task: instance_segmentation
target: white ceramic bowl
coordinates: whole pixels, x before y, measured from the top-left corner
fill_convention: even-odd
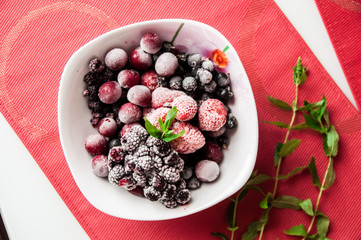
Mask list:
[[[73,176],[82,193],[91,204],[98,209],[110,215],[121,218],[137,220],[160,220],[177,218],[195,213],[210,207],[232,195],[244,185],[254,168],[258,144],[258,122],[254,98],[249,81],[238,55],[227,39],[219,32],[208,25],[198,22],[180,19],[165,19],[138,23],[118,28],[96,38],[83,46],[72,55],[65,67],[61,78],[58,101],[58,119],[60,138],[66,159]],[[129,193],[125,189],[110,184],[107,180],[94,175],[91,168],[91,157],[84,148],[84,141],[87,136],[97,131],[89,123],[91,113],[87,106],[87,101],[82,95],[85,85],[82,78],[88,71],[87,66],[90,59],[96,56],[102,59],[109,50],[115,47],[121,47],[129,53],[133,49],[138,46],[141,36],[147,32],[153,32],[157,34],[164,40],[170,41],[178,27],[181,23],[185,23],[174,43],[175,45],[185,47],[191,52],[198,52],[206,56],[210,55],[211,51],[217,48],[222,50],[226,45],[230,46],[226,53],[229,60],[229,64],[225,71],[230,73],[231,85],[235,95],[234,100],[230,105],[232,111],[238,120],[238,128],[230,134],[230,144],[228,149],[224,151],[224,160],[220,165],[221,173],[218,179],[212,183],[203,183],[201,188],[192,191],[192,199],[189,204],[172,209],[168,209],[158,202],[152,202],[146,199],[137,197]]]

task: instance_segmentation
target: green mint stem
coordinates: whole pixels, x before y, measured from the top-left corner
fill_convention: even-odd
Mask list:
[[[229,46],[227,44],[224,49],[223,48],[222,52],[226,52],[229,48]]]
[[[234,234],[237,229],[234,228],[236,221],[237,206],[239,201],[240,194],[242,193],[242,188],[238,193],[236,198],[233,211],[232,226],[233,227],[231,231],[231,240],[235,239],[234,238]]]
[[[174,42],[178,35],[184,24],[185,23],[181,23],[181,24],[178,28],[173,37],[171,41],[172,46]]]

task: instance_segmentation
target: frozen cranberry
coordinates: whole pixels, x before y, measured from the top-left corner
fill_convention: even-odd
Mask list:
[[[115,102],[120,98],[122,94],[122,90],[119,84],[120,83],[118,83],[114,81],[108,81],[100,86],[98,94],[99,98],[102,102],[107,104],[111,104]]]
[[[142,49],[144,51],[151,54],[154,54],[159,51],[162,47],[162,41],[159,36],[154,33],[147,33],[143,35],[140,42],[140,46]]]
[[[127,69],[125,70],[120,71],[117,77],[118,83],[119,83],[121,87],[128,89],[135,85],[136,85],[139,83],[140,77],[139,73],[136,71]]]
[[[93,135],[89,135],[85,140],[85,147],[89,154],[90,153],[92,155],[97,155],[104,154],[107,150],[107,142],[104,136],[103,136],[99,134],[91,134]]]
[[[130,57],[130,62],[133,67],[138,70],[144,70],[148,68],[152,65],[152,59],[151,55],[145,52],[139,47],[137,47],[131,52]]]
[[[218,178],[220,171],[219,166],[216,162],[208,160],[203,160],[199,162],[198,162],[195,168],[195,173],[198,179],[203,182],[211,182]]]
[[[108,166],[107,167],[108,158],[104,155],[96,155],[92,160],[91,165],[94,174],[99,177],[107,177],[109,173]]]
[[[122,106],[119,110],[118,115],[118,116],[121,122],[128,124],[129,123],[133,123],[139,121],[142,115],[142,110],[136,105],[132,103],[127,103],[123,105]]]
[[[146,107],[150,105],[152,96],[150,90],[146,86],[142,85],[136,85],[129,89],[129,90],[127,94],[127,99],[132,103],[142,107]]]
[[[210,141],[207,141],[204,147],[205,157],[210,160],[212,160],[218,163],[222,160],[223,156],[223,153],[219,145]]]
[[[128,56],[126,52],[123,49],[119,48],[114,48],[107,53],[105,57],[105,65],[110,69],[114,71],[122,69],[126,64],[128,60]]]
[[[141,78],[141,84],[149,88],[151,92],[155,90],[157,88],[158,84],[158,75],[153,69],[148,71],[144,73],[143,74]]]
[[[130,131],[133,126],[141,126],[141,124],[136,122],[128,124],[126,124],[124,125],[121,131],[121,136],[122,136],[128,132]]]
[[[115,135],[117,131],[117,126],[116,121],[112,118],[108,117],[104,117],[106,118],[101,119],[99,123],[98,124],[98,132],[102,135],[106,137],[111,137]]]
[[[159,75],[164,76],[169,76],[173,75],[178,67],[178,61],[177,57],[173,54],[169,52],[165,52],[159,56],[155,64],[155,70]]]

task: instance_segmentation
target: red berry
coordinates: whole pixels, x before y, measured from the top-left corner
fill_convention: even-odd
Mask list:
[[[146,86],[140,85],[135,85],[128,90],[127,97],[128,101],[132,103],[142,107],[146,107],[150,105],[151,103],[152,95],[150,91]]]
[[[126,124],[124,125],[121,131],[121,136],[122,136],[131,130],[132,127],[137,125],[140,126],[141,126],[141,124],[136,122],[128,124]]]
[[[156,88],[152,93],[152,104],[153,108],[158,108],[160,107],[169,105],[169,107],[174,100],[176,98],[183,95],[186,95],[183,91],[173,90],[163,87],[158,87],[160,88]]]
[[[138,72],[134,70],[131,70],[128,69],[120,71],[117,77],[118,83],[119,83],[121,87],[128,89],[132,87],[133,86],[138,84],[140,80],[140,76]]]
[[[160,129],[160,126],[158,120],[160,117],[164,123],[165,121],[166,116],[170,109],[168,108],[162,107],[157,109],[156,109],[153,111],[145,115],[145,116],[150,123],[155,126],[159,129]]]
[[[220,136],[224,134],[226,130],[226,128],[227,127],[223,126],[219,129],[220,130],[207,132],[209,136],[210,136],[215,138]]]
[[[116,121],[112,118],[108,117],[104,117],[106,118],[101,119],[99,123],[98,124],[98,132],[105,137],[111,137],[115,135],[117,131],[117,126]]]
[[[174,130],[173,134],[178,134],[183,130],[185,130],[185,134],[182,136],[170,142],[172,147],[178,152],[183,154],[187,154],[192,153],[203,147],[205,143],[205,138],[199,129],[196,127],[187,122],[174,121],[172,125],[171,129]]]
[[[223,153],[221,149],[218,144],[217,144],[213,142],[207,141],[204,147],[205,156],[207,160],[208,159],[214,161],[218,163],[220,163],[223,158]]]
[[[114,48],[107,53],[105,57],[105,64],[109,69],[114,71],[122,69],[126,64],[128,60],[128,56],[126,52],[123,49],[119,48]]]
[[[153,69],[148,71],[144,73],[143,74],[141,78],[141,84],[144,85],[149,88],[152,93],[157,87],[158,85],[158,75]]]
[[[107,177],[109,173],[108,166],[107,167],[108,158],[104,155],[96,155],[92,160],[91,165],[94,174],[99,177]]]
[[[151,55],[145,52],[139,47],[136,47],[131,53],[130,58],[130,62],[133,67],[138,70],[144,70],[148,68],[152,65],[152,59]]]
[[[220,171],[219,166],[216,162],[208,160],[203,160],[199,162],[198,162],[195,168],[195,173],[198,179],[203,182],[211,182],[217,179],[219,175]]]
[[[107,142],[104,136],[103,136],[99,134],[91,134],[93,135],[89,135],[85,140],[85,147],[89,154],[90,153],[92,155],[97,155],[104,154],[107,150]]]
[[[164,76],[169,76],[173,75],[178,67],[178,61],[177,57],[173,54],[169,52],[165,52],[159,56],[155,64],[155,70],[159,75]]]
[[[100,87],[98,93],[99,98],[102,102],[107,104],[111,104],[115,102],[120,98],[122,94],[122,90],[119,84],[120,83],[118,83],[114,81],[110,81],[103,83]]]
[[[226,122],[227,116],[227,112],[225,107],[222,102],[216,99],[208,99],[204,102],[203,102],[199,109],[198,115],[199,121],[199,126],[201,130],[206,131],[218,131]]]
[[[142,49],[144,51],[151,54],[154,54],[160,50],[162,46],[162,41],[159,36],[153,33],[147,33],[143,35],[140,42],[140,46]]]
[[[124,123],[128,124],[129,123],[133,123],[139,121],[142,115],[142,110],[136,105],[132,103],[126,103],[122,105],[123,106],[119,109],[118,116],[119,120]]]
[[[172,106],[174,106],[177,108],[177,112],[176,119],[180,121],[188,121],[192,119],[196,114],[198,110],[197,105],[197,103],[192,97],[185,95],[184,96],[180,96],[174,99]]]

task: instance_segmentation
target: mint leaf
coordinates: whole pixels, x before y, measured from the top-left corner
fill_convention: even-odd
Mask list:
[[[325,184],[323,189],[326,189],[332,186],[335,180],[336,176],[335,171],[333,167],[333,160],[334,159],[330,158],[328,167],[326,171],[326,184]]]
[[[307,77],[306,72],[307,70],[302,64],[300,56],[297,61],[297,63],[295,67],[293,68],[294,72],[293,76],[294,80],[294,84],[299,85],[303,84],[306,80]]]
[[[272,179],[272,177],[268,175],[262,174],[261,174],[249,180],[248,181],[246,184],[247,186],[252,185],[257,185],[262,183],[267,180]]]
[[[166,131],[165,125],[164,124],[161,118],[159,116],[158,122],[160,126],[163,133],[167,132]]]
[[[309,126],[304,122],[305,123],[296,124],[298,125],[293,125],[291,128],[291,130],[298,130],[309,129]]]
[[[164,122],[166,130],[167,128],[168,130],[170,126],[173,122],[177,114],[177,109],[175,105],[171,110],[169,110],[166,116],[165,122]]]
[[[308,169],[311,175],[312,179],[313,185],[318,187],[319,189],[321,186],[320,180],[317,172],[315,161],[315,159],[312,155],[311,160],[308,166]]]
[[[299,204],[303,201],[302,200],[292,196],[283,195],[285,196],[281,196],[276,199],[272,201],[272,207],[279,208],[286,208],[290,209],[299,210],[300,208]]]
[[[279,154],[280,150],[283,145],[283,144],[279,142],[276,147],[274,155],[274,165],[277,166],[280,160],[280,156]]]
[[[299,205],[304,212],[309,215],[312,216],[314,215],[313,206],[311,200],[312,199],[307,199],[305,200],[299,204]]]
[[[327,133],[327,146],[329,147],[331,156],[335,157],[337,154],[338,150],[338,146],[339,136],[334,126],[332,125],[331,124],[329,131]]]
[[[210,234],[213,236],[218,237],[223,240],[229,240],[229,238],[223,233],[219,232],[215,232]]]
[[[279,156],[281,157],[285,157],[291,154],[299,145],[301,141],[302,140],[296,139],[292,139],[283,144],[279,152]]]
[[[298,236],[307,237],[307,232],[304,226],[305,225],[299,224],[301,225],[297,225],[290,228],[289,230],[285,230],[284,233],[288,234],[286,235]]]
[[[310,103],[306,101],[304,101],[304,106],[298,108],[297,110],[300,111],[306,111],[310,113],[311,108],[312,110],[316,108],[321,107],[324,103],[325,100],[324,99],[320,101],[315,103]]]
[[[309,115],[305,114],[303,114],[306,124],[312,129],[317,131],[321,133],[325,132],[324,131],[321,127],[320,123],[315,119]]]
[[[281,128],[288,128],[289,126],[285,123],[278,121],[272,121],[274,122],[266,121],[262,121],[262,123],[265,123],[274,125]]]
[[[268,209],[269,208],[269,204],[271,200],[272,202],[273,195],[271,193],[267,193],[267,194],[264,199],[263,198],[259,204],[260,208],[264,209]]]
[[[287,179],[292,176],[302,171],[306,168],[308,167],[306,166],[301,166],[303,167],[298,167],[292,170],[286,175],[279,175],[278,179],[282,180]]]
[[[272,96],[267,96],[267,98],[271,104],[281,109],[289,111],[292,111],[292,107],[287,103],[279,99],[271,97]]]
[[[317,116],[319,121],[320,120],[321,120],[326,109],[327,101],[324,95],[323,96],[323,97],[321,101],[323,101],[322,105],[316,110],[318,111],[316,111],[318,116]]]
[[[178,134],[168,133],[163,135],[162,140],[166,142],[169,142],[184,135],[185,134],[185,130],[183,130]]]
[[[326,236],[327,233],[329,228],[329,223],[330,221],[328,217],[323,214],[317,216],[317,220],[316,227],[319,235],[321,239],[327,239]]]
[[[156,138],[160,138],[162,136],[162,132],[157,128],[150,123],[149,120],[146,119],[146,117],[144,117],[145,125],[146,130],[147,130],[150,135]]]
[[[329,113],[327,109],[325,109],[323,116],[323,118],[326,124],[327,128],[331,127],[330,126]]]

